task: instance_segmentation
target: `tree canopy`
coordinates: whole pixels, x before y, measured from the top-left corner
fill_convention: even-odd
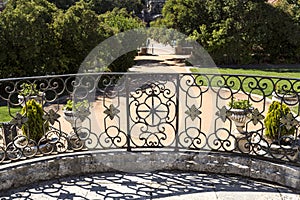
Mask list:
[[[27,1],[29,0],[13,0],[8,2],[5,10],[0,13],[0,45],[1,43],[0,55],[1,77],[14,76],[23,76],[35,74],[46,73],[49,67],[52,72],[60,65],[56,61],[55,56],[56,42],[55,35],[52,29],[51,25],[54,21],[54,19],[58,12],[56,7],[52,4],[43,0]]]
[[[129,12],[131,12],[140,13],[144,6],[144,2],[140,0],[85,0],[85,2],[89,4],[91,6],[90,8],[98,14],[102,14],[108,11],[112,11],[115,8],[124,8]],[[74,5],[75,5],[75,3],[81,1],[79,0],[47,0],[50,2],[54,4],[60,9],[66,10],[70,7]]]
[[[81,63],[91,50],[102,41],[116,33],[144,26],[142,21],[132,16],[124,9],[116,9],[100,15],[93,11],[90,3],[83,0],[77,2],[65,10],[59,9],[52,3],[46,0],[10,0],[7,4],[3,12],[0,12],[0,71],[1,77],[13,77],[52,74],[76,73]],[[113,69],[118,71],[119,65]],[[133,56],[128,61],[132,62]]]
[[[238,0],[168,0],[163,9],[163,18],[151,24],[157,26],[165,26],[169,28],[174,28],[196,40],[210,53],[217,64],[241,64],[264,63],[289,63],[298,62],[299,56],[299,44],[300,40],[299,27],[292,16],[286,12],[268,3],[264,0],[249,0],[251,1]]]
[[[141,0],[9,0],[5,8],[0,14],[0,73],[2,78],[11,77],[53,74],[76,73],[81,63],[90,51],[102,41],[117,33],[136,28],[144,27],[144,23],[132,14],[139,13],[143,8],[145,2]],[[162,11],[164,16],[150,25],[176,29],[190,38],[199,42],[210,54],[218,65],[226,64],[289,63],[298,63],[300,56],[300,0],[278,0],[273,6],[265,0],[167,0]],[[135,52],[130,52],[112,63],[108,68],[112,71],[126,71],[132,64]],[[153,36],[158,40],[164,42],[169,33],[152,31]]]

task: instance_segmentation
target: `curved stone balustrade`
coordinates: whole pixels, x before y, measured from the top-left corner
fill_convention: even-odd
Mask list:
[[[85,74],[7,79],[0,80],[0,103],[7,108],[11,116],[11,121],[2,123],[2,133],[0,137],[0,164],[3,183],[3,189],[21,184],[22,173],[29,181],[37,179],[41,180],[65,175],[109,170],[126,168],[126,162],[145,160],[137,165],[131,165],[129,169],[142,169],[153,170],[153,168],[203,171],[223,173],[232,173],[254,178],[261,178],[299,189],[299,149],[300,144],[299,133],[299,97],[300,79],[238,75],[203,74],[197,73],[186,74],[160,73],[93,73]],[[34,124],[28,125],[29,112],[27,102],[29,98],[17,99],[23,90],[22,83],[27,83],[38,90],[41,95],[41,105],[44,113],[40,139],[34,140],[32,133]],[[292,112],[280,119],[279,130],[296,130],[291,135],[281,135],[279,131],[277,138],[266,138],[264,120],[274,94],[282,97],[279,102],[288,106]],[[232,115],[234,109],[227,105],[233,99],[248,99],[253,108],[246,118],[244,125],[234,123]],[[71,124],[64,117],[64,106],[71,97],[74,101]],[[16,107],[21,109],[21,105],[26,105],[22,113],[10,112]],[[293,101],[287,100],[283,97],[293,94]],[[113,151],[125,151],[124,155]],[[152,161],[162,156],[162,160]],[[146,150],[151,153],[139,153]],[[36,174],[41,174],[46,173],[35,178]],[[280,84],[281,90],[276,90]]]
[[[15,188],[40,181],[55,179],[68,176],[92,173],[111,172],[121,171],[128,172],[147,172],[159,170],[172,170],[189,171],[237,175],[242,176],[247,178],[263,180],[268,182],[272,182],[299,190],[300,188],[300,167],[293,166],[286,164],[276,164],[271,161],[264,161],[253,158],[241,156],[234,156],[229,154],[215,153],[204,154],[200,153],[193,153],[155,152],[111,152],[88,151],[76,153],[56,155],[32,159],[4,165],[0,167],[0,179],[1,183],[0,187],[0,191],[15,187]]]

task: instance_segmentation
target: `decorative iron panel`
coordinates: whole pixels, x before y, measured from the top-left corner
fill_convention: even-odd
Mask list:
[[[128,133],[130,133],[131,145],[133,147],[174,147],[175,140],[177,133],[177,113],[178,108],[177,99],[177,89],[178,85],[177,80],[177,75],[161,74],[145,74],[141,75],[132,75],[127,80],[127,86],[129,89],[127,96],[128,100],[128,112],[129,116]]]
[[[0,105],[6,107],[11,120],[2,123],[0,138],[0,164],[40,156],[85,150],[89,149],[133,151],[142,149],[149,150],[155,148],[161,150],[208,152],[215,151],[239,153],[245,156],[256,156],[262,159],[269,159],[299,164],[299,106],[300,80],[275,77],[264,77],[256,76],[189,73],[183,74],[115,73],[84,74],[8,79],[0,79]],[[33,98],[41,107],[42,117],[37,119],[32,124],[30,99]],[[239,110],[234,107],[232,103],[238,99],[247,101],[250,105],[247,109]],[[74,99],[73,108],[77,111],[72,114],[64,111],[68,99]],[[27,83],[27,90],[23,87]],[[278,111],[270,113],[272,109]]]

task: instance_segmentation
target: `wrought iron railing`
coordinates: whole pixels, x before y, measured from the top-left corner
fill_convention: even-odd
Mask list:
[[[0,80],[0,95],[2,105],[7,107],[11,120],[2,123],[2,133],[0,139],[0,164],[27,158],[92,149],[102,150],[113,149],[128,151],[152,150],[177,151],[192,151],[203,152],[216,151],[234,153],[282,162],[300,164],[299,157],[299,102],[300,80],[274,77],[262,77],[256,76],[185,73],[187,74],[109,73],[99,73],[97,74],[84,74],[6,79]],[[28,94],[30,87],[39,90],[36,94],[38,103],[42,108],[42,117],[37,117],[37,108],[33,108],[32,103],[33,94]],[[73,107],[77,112],[63,112],[64,106],[71,97],[74,101]],[[244,99],[244,110],[237,110],[230,102],[239,99]],[[267,117],[267,113],[273,101],[278,102],[274,116]],[[29,88],[24,89],[24,83],[29,84]],[[21,111],[13,114],[13,108]]]

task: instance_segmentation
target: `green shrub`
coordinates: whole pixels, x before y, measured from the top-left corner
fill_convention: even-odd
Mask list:
[[[245,100],[247,99],[243,100],[237,99],[237,100],[233,98],[228,104],[230,107],[230,108],[235,109],[247,109],[251,108],[252,104],[248,101],[250,100]]]
[[[31,139],[37,142],[43,137],[45,132],[49,131],[49,122],[45,123],[45,121],[43,118],[44,112],[42,108],[42,105],[38,103],[33,99],[30,99],[22,109],[21,112],[22,115],[26,114],[28,120],[22,127],[23,134],[27,136]]]
[[[288,106],[282,103],[275,101],[274,100],[270,106],[265,119],[264,121],[265,129],[265,136],[272,139],[276,139],[279,137],[279,133],[281,137],[287,135],[291,135],[295,132],[296,128],[294,126],[288,130],[280,121],[283,116],[285,116],[291,112]]]

